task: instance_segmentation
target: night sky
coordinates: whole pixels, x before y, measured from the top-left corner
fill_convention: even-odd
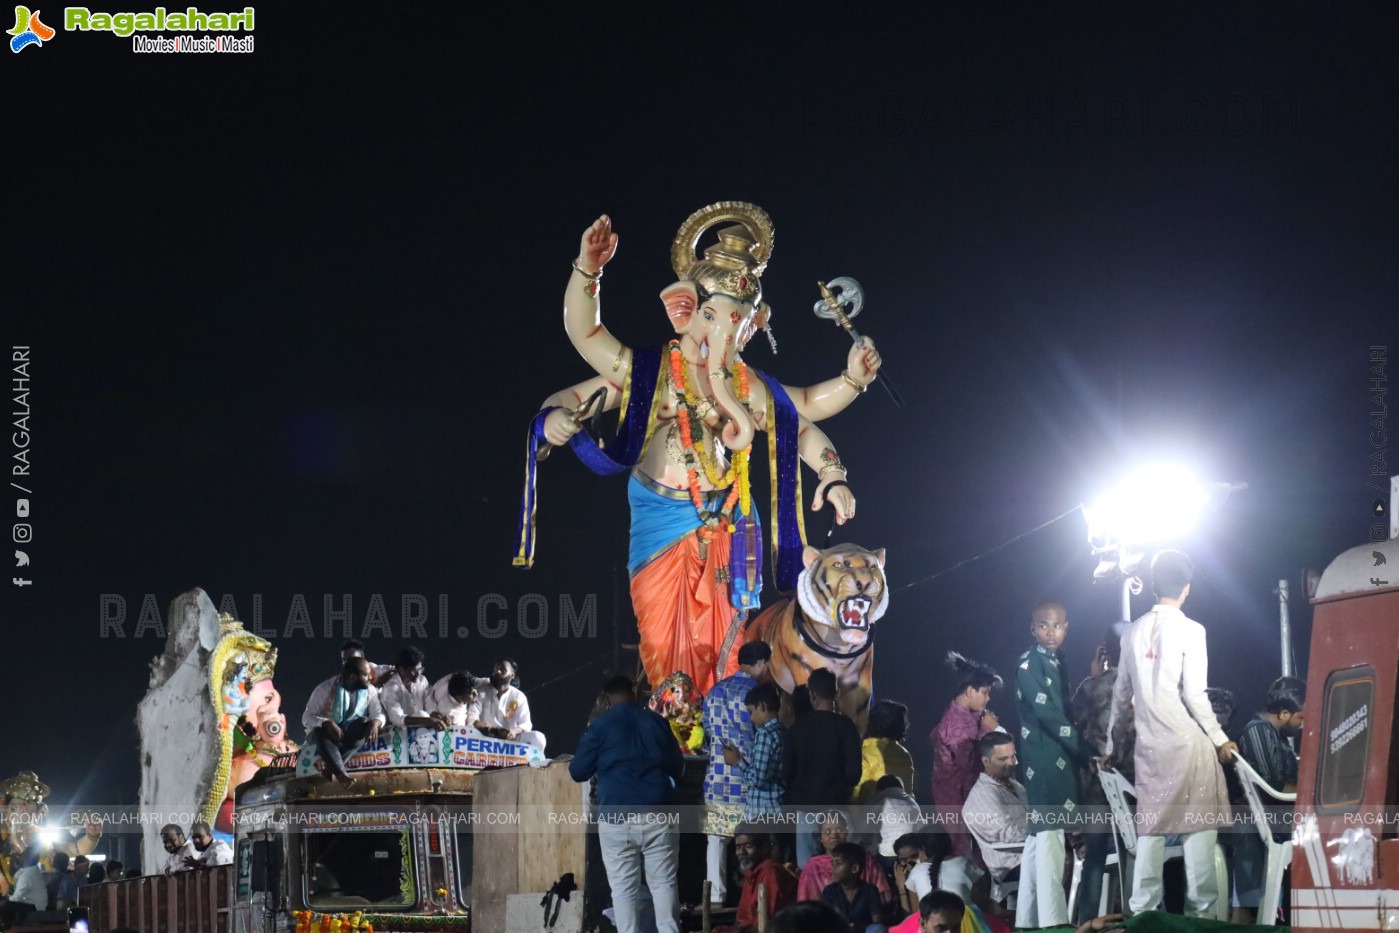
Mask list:
[[[953,647],[1011,674],[1036,600],[1055,596],[1069,607],[1068,661],[1077,677],[1118,609],[1116,588],[1093,585],[1084,522],[1077,512],[951,573],[944,571],[1076,507],[1140,461],[1182,460],[1205,478],[1250,484],[1178,544],[1201,566],[1187,612],[1209,629],[1212,682],[1239,693],[1241,725],[1279,670],[1275,586],[1367,539],[1370,346],[1399,351],[1399,144],[1394,114],[1399,6],[1274,3],[1138,5],[803,5],[800,13],[765,4],[492,8],[259,5],[252,55],[135,55],[130,38],[70,32],[6,58],[6,346],[30,346],[30,518],[28,585],[3,594],[9,727],[0,772],[33,769],[55,789],[51,803],[134,804],[139,780],[135,711],[163,639],[133,632],[148,593],[160,608],[196,585],[276,632],[284,710],[295,724],[313,685],[335,672],[342,631],[323,632],[323,598],[349,595],[356,636],[380,595],[394,636],[370,632],[370,657],[387,663],[401,645],[403,595],[426,598],[429,676],[514,655],[551,752],[571,751],[617,640],[635,641],[625,585],[625,478],[592,476],[569,454],[542,464],[537,567],[511,569],[527,422],[546,396],[591,374],[567,342],[558,309],[581,231],[607,211],[622,239],[603,286],[603,320],[630,346],[669,338],[658,292],[672,281],[669,241],[689,213],[714,200],[752,200],[773,216],[777,240],[764,283],[781,355],[755,340],[746,359],[795,387],[838,375],[850,340],[810,313],[817,278],[858,277],[869,299],[856,327],[875,338],[908,406],[897,411],[877,387],[824,426],[849,467],[860,515],[837,538],[887,549],[892,605],[877,629],[875,693],[910,704],[919,797],[928,797],[929,732],[952,694],[940,658]],[[560,639],[561,604],[593,595],[595,637]],[[528,593],[543,597],[549,633],[526,639],[515,621]],[[126,601],[125,639],[100,637],[104,593]],[[280,637],[297,593],[305,597],[317,637]],[[1303,663],[1311,614],[1299,594],[1293,613]],[[505,637],[482,637],[477,606],[487,595],[486,621],[508,620]],[[1003,691],[992,703],[1012,725],[1014,697]]]

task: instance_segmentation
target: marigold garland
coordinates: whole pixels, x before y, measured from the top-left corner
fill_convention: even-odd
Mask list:
[[[729,488],[729,492],[717,514],[706,511],[703,493],[699,486],[699,471],[692,466],[686,470],[691,501],[706,526],[700,530],[701,540],[708,544],[718,532],[718,524],[722,522],[724,530],[731,533],[735,530],[734,519],[735,504],[740,505],[743,514],[752,514],[749,462],[751,445],[734,453],[728,472],[721,474],[706,449],[702,437],[698,445],[695,441],[690,418],[695,409],[694,398],[699,394],[694,388],[678,339],[669,343],[671,381],[678,400],[677,420],[683,447],[690,456],[691,462],[698,461],[711,485],[717,489]],[[749,381],[746,365],[739,360],[735,365],[735,387],[739,401],[746,404],[749,399]]]

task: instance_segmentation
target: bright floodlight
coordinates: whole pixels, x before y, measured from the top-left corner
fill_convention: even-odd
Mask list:
[[[38,836],[42,846],[47,848],[56,844],[59,840],[59,832],[55,829],[46,828],[39,831]]]
[[[1159,465],[1145,468],[1131,475],[1120,485],[1103,496],[1092,506],[1084,506],[1090,541],[1099,540],[1127,546],[1147,544],[1179,537],[1187,533],[1200,517],[1210,498],[1208,488],[1182,466]]]

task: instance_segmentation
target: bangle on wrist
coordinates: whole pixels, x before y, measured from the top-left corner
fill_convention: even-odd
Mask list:
[[[867,392],[868,385],[863,385],[856,381],[850,374],[848,370],[843,370],[840,376],[846,384],[857,392],[862,393]]]
[[[590,273],[584,270],[579,264],[576,258],[572,263],[572,268],[582,276],[590,281],[595,282],[602,278],[603,270],[599,269],[596,273]]]
[[[832,463],[822,468],[818,473],[818,480],[824,480],[830,474],[839,473],[842,478],[847,478],[847,472],[843,465]]]

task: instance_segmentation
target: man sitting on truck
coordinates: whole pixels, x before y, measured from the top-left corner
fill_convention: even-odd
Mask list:
[[[169,875],[182,871],[189,870],[188,860],[197,854],[192,843],[188,842],[182,829],[178,824],[165,824],[161,829],[160,834],[163,847],[168,854],[164,868],[164,874]]]
[[[542,751],[545,747],[546,737],[533,729],[529,706],[525,695],[515,684],[519,668],[513,659],[503,658],[496,662],[490,677],[478,680],[476,685],[481,697],[480,719],[473,724],[488,735],[534,746]]]
[[[210,825],[202,821],[191,824],[190,841],[196,853],[185,859],[185,866],[191,869],[205,869],[222,865],[231,865],[233,861],[233,851],[229,844],[213,837]]]
[[[361,656],[348,660],[341,674],[320,684],[313,693],[301,720],[308,733],[308,742],[314,742],[328,778],[337,781],[348,790],[356,782],[345,773],[344,757],[363,742],[376,740],[385,720],[377,689],[372,684],[373,670],[371,664]]]
[[[380,688],[380,701],[389,724],[396,726],[422,727],[441,730],[447,728],[447,717],[431,710],[429,695],[431,688],[424,674],[424,654],[420,649],[410,646],[401,651],[394,666],[395,675],[382,682]]]
[[[481,707],[479,693],[476,686],[477,679],[467,671],[458,671],[440,679],[429,688],[428,701],[430,712],[443,716],[449,728],[458,728],[475,724],[481,718]]]

